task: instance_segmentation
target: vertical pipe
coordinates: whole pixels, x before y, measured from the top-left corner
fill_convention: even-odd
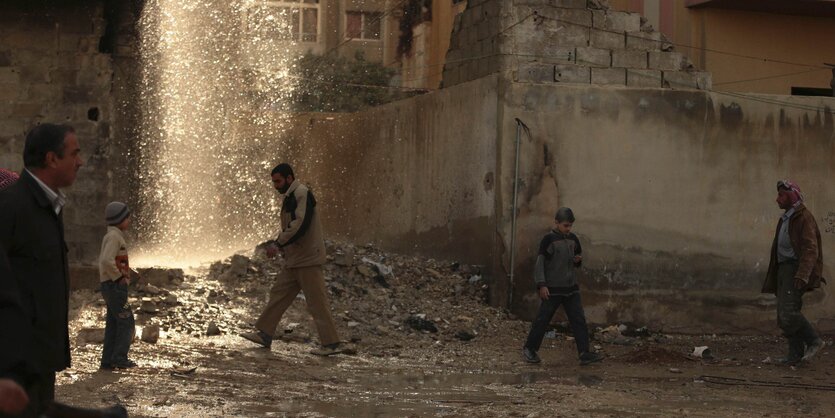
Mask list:
[[[518,194],[518,188],[520,165],[520,154],[521,132],[524,124],[519,118],[515,118],[517,123],[516,138],[515,168],[512,207],[511,227],[510,260],[509,285],[508,300],[508,310],[512,307],[514,284],[514,277],[516,249],[516,226],[517,216]]]

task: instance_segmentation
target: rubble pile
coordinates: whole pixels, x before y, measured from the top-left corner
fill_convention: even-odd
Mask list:
[[[369,351],[390,354],[400,348],[452,342],[466,343],[498,329],[502,320],[508,319],[508,312],[486,305],[487,287],[479,266],[388,253],[369,245],[363,246],[327,241],[328,257],[323,269],[337,327],[344,340],[375,347]],[[210,338],[214,336],[251,331],[255,320],[265,306],[270,288],[283,268],[283,258],[268,259],[263,248],[257,248],[252,257],[237,254],[193,275],[184,275],[182,271],[156,268],[139,270],[142,280],[131,288],[130,303],[134,310],[141,340],[153,344],[171,334],[193,338]],[[319,341],[301,293],[285,314],[276,333],[276,339],[305,343]],[[79,338],[88,343],[100,343],[93,333]]]
[[[390,347],[399,345],[393,334],[435,342],[472,340],[496,327],[498,320],[507,318],[505,312],[486,306],[487,285],[481,275],[480,267],[451,262],[447,263],[425,258],[387,253],[369,245],[361,246],[327,240],[328,257],[323,269],[335,319],[344,339]],[[267,259],[263,250],[258,249],[252,258],[236,255],[222,263],[213,263],[208,274],[208,282],[216,281],[237,289],[239,294],[260,308],[265,302],[267,292],[282,268],[282,258]],[[297,302],[290,309],[277,330],[276,338],[304,342],[315,340],[316,334],[306,313],[304,303]]]

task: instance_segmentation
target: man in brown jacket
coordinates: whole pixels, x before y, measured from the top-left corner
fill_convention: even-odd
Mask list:
[[[822,258],[821,235],[812,213],[805,207],[800,189],[796,184],[788,180],[780,180],[777,185],[778,195],[776,201],[780,208],[786,211],[778,222],[774,240],[772,245],[769,268],[762,290],[763,293],[774,293],[777,297],[777,316],[778,324],[787,339],[789,348],[788,355],[780,361],[785,364],[793,364],[810,359],[823,347],[823,343],[814,329],[801,312],[803,293],[820,287],[822,280]]]
[[[291,166],[283,162],[274,168],[271,175],[274,187],[284,196],[281,212],[282,231],[267,252],[268,257],[274,257],[276,252],[284,253],[285,268],[278,277],[270,292],[268,304],[255,324],[256,332],[244,333],[243,337],[266,348],[270,347],[277,326],[284,313],[300,291],[304,292],[309,312],[312,316],[318,331],[322,348],[313,351],[314,355],[329,355],[343,352],[347,349],[340,342],[331,313],[322,267],[326,260],[326,253],[321,225],[316,201],[311,191],[307,187],[296,180]]]

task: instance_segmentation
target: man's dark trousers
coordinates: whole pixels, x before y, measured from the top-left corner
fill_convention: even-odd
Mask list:
[[[579,291],[576,291],[568,295],[559,295],[552,293],[548,299],[542,301],[538,314],[532,324],[525,346],[534,352],[538,352],[541,346],[547,327],[560,305],[564,306],[575,340],[579,355],[589,351],[589,337],[587,325]]]
[[[794,261],[779,263],[777,275],[778,283],[777,304],[777,318],[778,324],[788,341],[789,347],[789,359],[796,360],[802,357],[806,346],[811,344],[819,338],[814,329],[801,312],[804,291],[795,287],[794,278],[798,268],[798,262]]]

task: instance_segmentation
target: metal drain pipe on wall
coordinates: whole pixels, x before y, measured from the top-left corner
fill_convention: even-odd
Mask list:
[[[518,194],[519,182],[520,160],[520,150],[522,129],[524,129],[529,138],[530,136],[530,129],[518,118],[514,118],[517,124],[516,135],[516,146],[514,182],[512,204],[511,233],[511,239],[510,248],[511,246],[509,281],[508,303],[507,304],[509,310],[512,306],[515,276],[514,277],[516,252],[516,230],[517,216]]]

